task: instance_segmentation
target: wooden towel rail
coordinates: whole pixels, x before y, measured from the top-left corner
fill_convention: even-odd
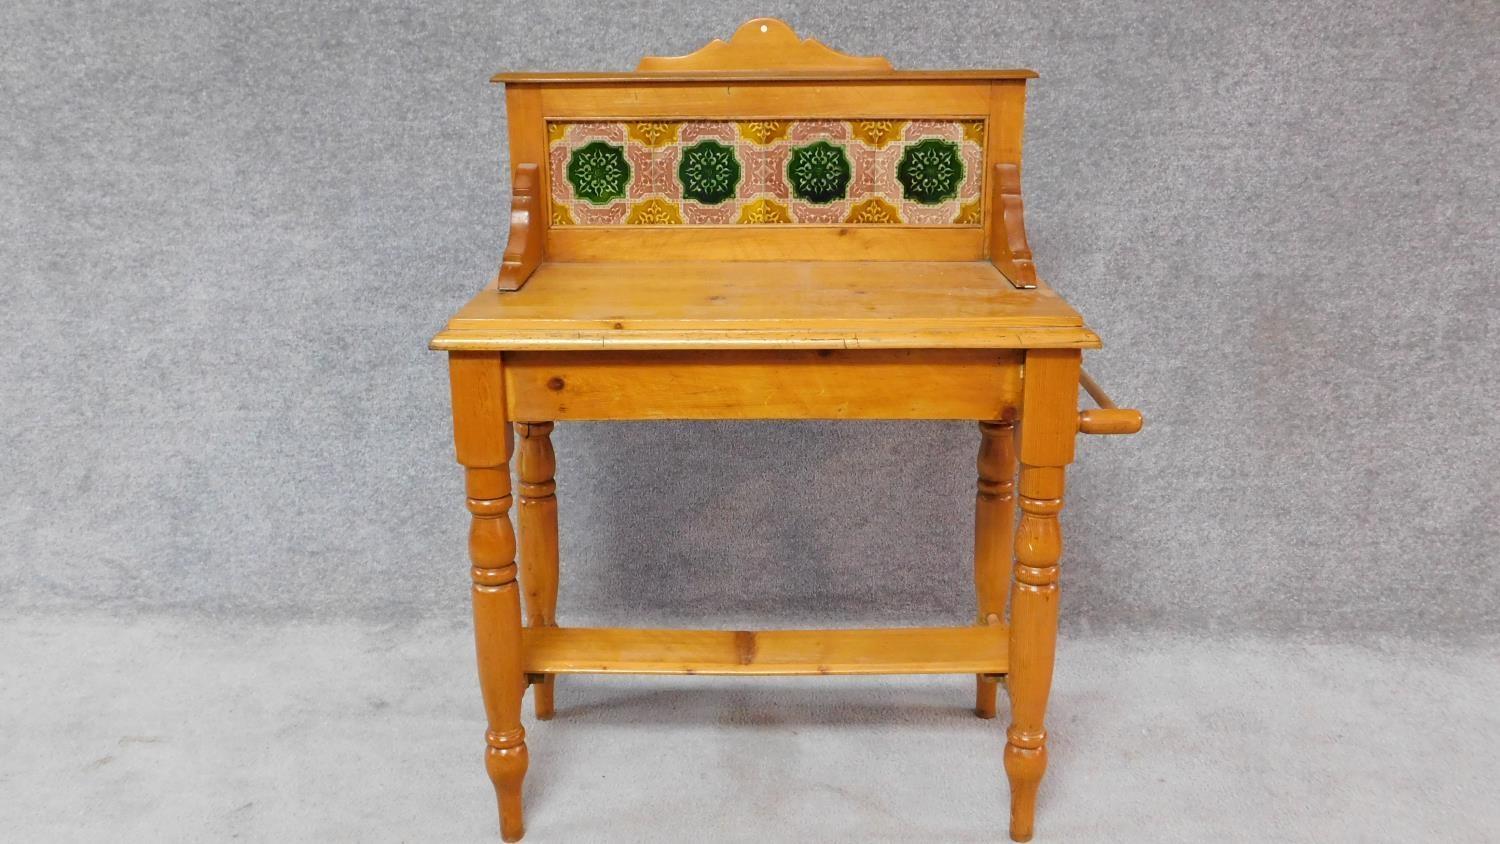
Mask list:
[[[1087,394],[1100,406],[1096,409],[1083,410],[1079,414],[1079,431],[1086,434],[1105,435],[1135,434],[1141,430],[1143,423],[1143,417],[1139,410],[1120,408],[1090,375],[1085,371],[1079,370],[1079,382]]]

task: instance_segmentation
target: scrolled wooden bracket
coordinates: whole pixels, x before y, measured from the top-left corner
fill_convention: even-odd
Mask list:
[[[888,59],[876,56],[852,56],[832,49],[813,39],[801,39],[786,22],[772,18],[756,18],[743,23],[728,41],[715,39],[695,52],[680,56],[645,56],[637,66],[637,71],[658,72],[768,70],[845,71],[877,72],[894,70]]]
[[[992,263],[1016,288],[1028,289],[1037,287],[1036,273],[1026,235],[1023,200],[1021,194],[1019,165],[1012,163],[997,163],[994,170],[992,213],[996,216],[991,225],[990,255]]]
[[[499,290],[512,291],[520,289],[541,262],[543,254],[544,222],[542,218],[540,188],[540,169],[537,164],[523,163],[516,167],[512,181],[512,200],[509,235],[496,283]]]
[[[1081,411],[1079,415],[1079,431],[1084,434],[1111,435],[1133,434],[1139,432],[1143,425],[1143,417],[1139,410],[1117,407],[1113,400],[1106,394],[1094,379],[1085,372],[1080,371],[1079,380],[1082,387],[1099,406],[1099,408]]]

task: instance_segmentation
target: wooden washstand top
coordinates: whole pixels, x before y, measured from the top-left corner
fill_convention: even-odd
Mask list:
[[[1034,289],[1016,289],[990,262],[808,261],[762,262],[543,263],[520,290],[498,294],[492,284],[467,303],[432,342],[432,348],[444,350],[555,349],[934,348],[1098,348],[1101,342],[1072,307],[1041,281]]]

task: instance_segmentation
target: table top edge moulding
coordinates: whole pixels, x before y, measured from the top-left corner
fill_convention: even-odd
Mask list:
[[[522,701],[530,692],[537,722],[552,718],[558,676],[582,674],[764,675],[965,674],[974,677],[974,714],[995,719],[1002,686],[1011,705],[1002,754],[1010,791],[1010,837],[1031,839],[1038,787],[1047,763],[1046,711],[1056,642],[1064,476],[1079,434],[1134,434],[1142,425],[1140,412],[1118,406],[1081,368],[1083,350],[1100,348],[1100,338],[1036,270],[1025,229],[1020,166],[1029,70],[897,71],[884,57],[841,54],[771,18],[759,18],[685,56],[646,57],[629,73],[504,73],[512,199],[501,269],[429,343],[448,357],[455,453],[464,471],[476,657],[485,716],[485,764],[497,798],[501,837],[511,843],[524,836],[522,789],[529,762]],[[558,624],[560,538],[553,427],[580,420],[963,420],[977,425],[972,615],[944,626],[885,629],[731,630],[588,628]],[[1098,406],[1079,410],[1080,390]]]

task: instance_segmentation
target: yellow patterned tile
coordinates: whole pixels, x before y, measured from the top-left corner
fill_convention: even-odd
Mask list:
[[[681,124],[676,122],[631,122],[626,124],[628,137],[633,140],[637,140],[649,147],[661,147],[677,141],[679,130]]]
[[[738,220],[738,224],[765,224],[788,223],[792,222],[790,211],[787,206],[777,203],[767,198],[763,198],[747,204],[741,209]]]
[[[898,209],[887,202],[877,197],[873,197],[865,201],[857,204],[851,209],[845,223],[870,224],[898,224],[902,222]]]
[[[661,198],[653,198],[635,204],[630,208],[625,223],[631,225],[660,225],[683,224],[684,220],[678,206]]]
[[[568,225],[577,225],[569,207],[554,199],[551,208],[551,225],[555,226]]]
[[[787,137],[792,125],[792,121],[751,121],[737,123],[738,134],[743,138],[759,145],[768,145]]]
[[[551,143],[564,140],[566,136],[569,125],[568,123],[552,122],[547,122],[547,128],[548,142]]]
[[[985,122],[981,120],[976,121],[962,121],[964,140],[971,141],[983,146],[985,142]]]
[[[883,121],[851,121],[850,125],[853,136],[876,148],[883,148],[901,136],[902,130],[908,121],[902,120],[887,120]]]
[[[962,205],[957,216],[953,222],[957,225],[977,225],[981,223],[982,219],[982,200],[977,199],[973,201]]]

